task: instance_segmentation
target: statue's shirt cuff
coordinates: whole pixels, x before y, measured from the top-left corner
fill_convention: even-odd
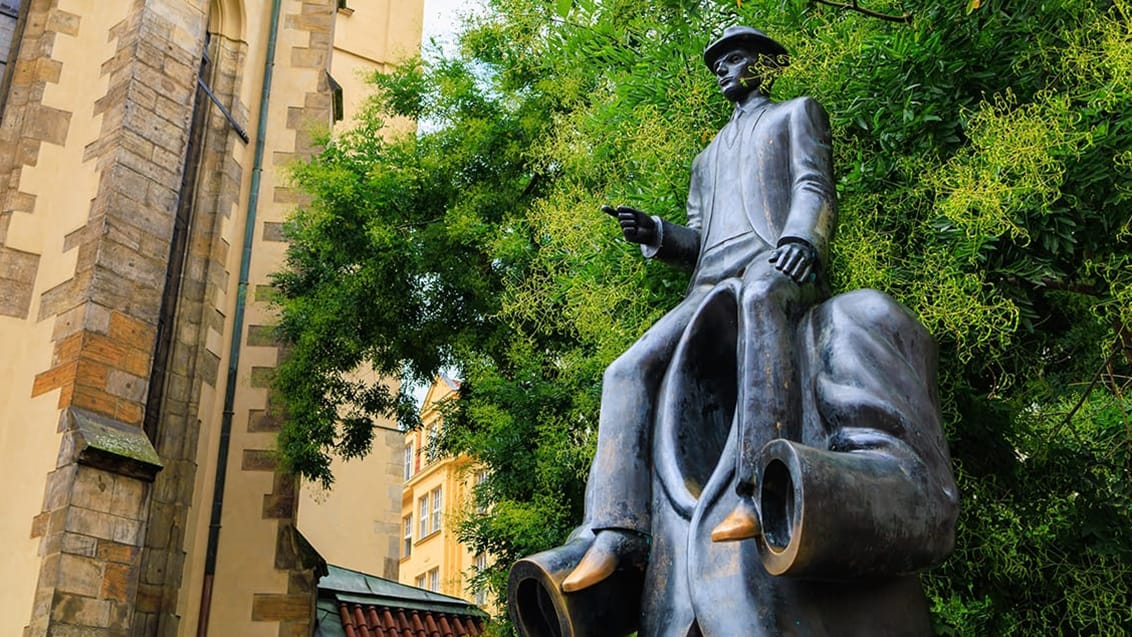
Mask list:
[[[663,244],[663,224],[660,218],[654,215],[655,216],[651,216],[657,227],[655,244],[640,244],[640,249],[643,255],[648,258],[654,258]]]

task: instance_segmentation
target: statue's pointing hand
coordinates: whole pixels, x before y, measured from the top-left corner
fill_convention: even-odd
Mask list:
[[[769,260],[777,270],[788,276],[796,283],[800,285],[810,281],[816,261],[816,250],[806,242],[798,241],[789,241],[779,246],[771,255]]]
[[[622,233],[625,239],[630,242],[652,246],[657,245],[658,231],[656,221],[650,216],[645,213],[629,207],[623,206],[614,207],[607,205],[603,205],[601,210],[617,219],[621,227]]]

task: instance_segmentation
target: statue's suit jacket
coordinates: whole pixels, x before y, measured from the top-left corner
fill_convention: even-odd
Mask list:
[[[692,285],[702,282],[710,283],[738,273],[726,268],[721,272],[718,263],[733,264],[737,259],[702,260],[701,256],[719,246],[702,244],[715,215],[742,211],[751,227],[767,246],[774,247],[791,240],[808,242],[817,252],[819,264],[824,264],[836,219],[836,199],[832,177],[830,128],[827,115],[817,102],[806,96],[780,103],[766,101],[753,107],[736,122],[729,123],[694,161],[688,198],[686,227],[663,221],[663,239],[655,257],[693,269]],[[739,183],[715,184],[715,178],[722,162],[736,162],[739,167]],[[739,126],[734,143],[728,146],[729,127]]]

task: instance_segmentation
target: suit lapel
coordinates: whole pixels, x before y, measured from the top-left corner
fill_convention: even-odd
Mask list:
[[[764,206],[758,201],[762,167],[758,163],[757,145],[760,138],[755,132],[761,120],[771,106],[769,102],[756,112],[748,115],[741,134],[742,138],[737,160],[742,162],[742,166],[751,168],[739,171],[739,186],[743,210],[752,228],[764,241],[773,246],[772,237],[766,236],[771,229],[766,222],[760,223],[756,216],[763,211]]]

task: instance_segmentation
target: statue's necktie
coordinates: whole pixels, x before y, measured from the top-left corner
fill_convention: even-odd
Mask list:
[[[743,110],[736,108],[731,119],[725,127],[724,135],[724,139],[728,147],[732,147],[736,139],[738,138],[740,129],[740,119],[742,118]]]

